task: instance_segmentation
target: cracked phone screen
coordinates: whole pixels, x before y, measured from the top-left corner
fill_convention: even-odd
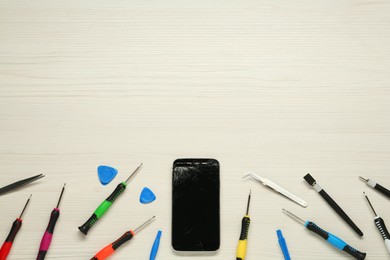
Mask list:
[[[218,249],[220,244],[220,189],[219,164],[217,160],[211,159],[179,159],[174,162],[173,170],[172,215],[172,246],[177,251],[214,251]]]

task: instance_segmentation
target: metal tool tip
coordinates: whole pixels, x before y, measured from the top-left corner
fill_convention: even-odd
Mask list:
[[[32,195],[33,194],[30,194],[29,199],[31,199]]]
[[[365,182],[368,182],[369,180],[361,176],[359,176],[359,179]]]

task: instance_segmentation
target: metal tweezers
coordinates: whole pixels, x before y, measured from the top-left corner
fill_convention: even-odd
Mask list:
[[[39,179],[44,177],[46,175],[42,174],[39,174],[34,176],[15,182],[4,187],[0,188],[0,195],[2,195],[20,187],[35,181]]]
[[[302,206],[303,207],[307,207],[307,202],[284,188],[273,182],[268,179],[261,177],[256,174],[252,172],[247,172],[249,173],[244,174],[242,178],[249,176],[251,177],[260,183],[265,186],[267,186],[277,192],[296,203]]]

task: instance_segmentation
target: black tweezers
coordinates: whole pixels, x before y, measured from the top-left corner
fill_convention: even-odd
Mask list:
[[[20,187],[37,180],[44,177],[46,175],[42,174],[39,174],[34,176],[15,182],[4,187],[0,188],[0,195],[2,195],[10,191]]]

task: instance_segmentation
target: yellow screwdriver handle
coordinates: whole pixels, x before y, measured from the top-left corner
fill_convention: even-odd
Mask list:
[[[236,256],[236,260],[244,260],[246,256],[247,246],[247,241],[248,233],[250,222],[250,217],[247,215],[246,214],[242,220],[241,232],[240,237],[238,243]]]

